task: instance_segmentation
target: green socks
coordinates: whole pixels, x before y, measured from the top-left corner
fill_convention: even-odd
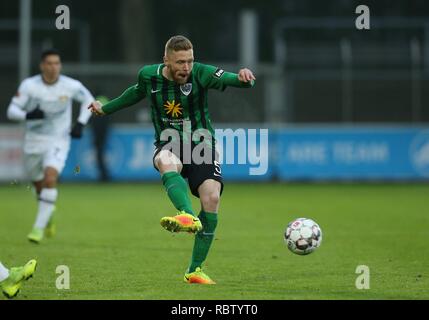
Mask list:
[[[174,205],[176,209],[180,211],[184,211],[195,216],[195,215],[192,209],[191,201],[188,194],[187,186],[186,182],[180,174],[176,172],[167,172],[162,175],[162,180],[165,188],[170,199]]]
[[[191,264],[187,273],[194,272],[197,267],[201,267],[207,256],[212,242],[214,238],[214,232],[216,228],[218,220],[218,214],[201,211],[198,217],[203,225],[203,230],[196,234],[195,238]]]
[[[201,211],[198,217],[203,225],[203,230],[199,232],[195,235],[194,247],[193,248],[191,265],[188,270],[189,273],[195,271],[197,267],[201,267],[207,256],[214,237],[214,233],[217,225],[218,217],[217,213],[212,213]],[[162,175],[163,184],[171,201],[179,211],[184,211],[195,216],[188,193],[186,182],[180,174],[176,172],[167,172]]]

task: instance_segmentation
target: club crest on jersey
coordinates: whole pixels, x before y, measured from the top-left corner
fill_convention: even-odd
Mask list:
[[[192,83],[187,83],[185,84],[180,86],[180,89],[182,93],[186,96],[188,96],[192,90]]]
[[[59,99],[61,102],[66,102],[68,99],[68,97],[66,96],[60,96]]]

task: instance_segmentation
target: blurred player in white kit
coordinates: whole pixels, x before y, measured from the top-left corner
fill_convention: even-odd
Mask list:
[[[53,213],[58,194],[57,185],[57,180],[63,169],[69,152],[71,138],[81,138],[84,125],[89,121],[91,114],[87,107],[94,99],[90,92],[79,81],[60,74],[62,66],[59,52],[53,48],[42,52],[40,66],[41,74],[23,80],[16,94],[12,99],[7,111],[7,115],[10,120],[25,121],[25,134],[23,150],[24,154],[24,164],[27,175],[34,185],[38,199],[38,211],[35,223],[27,238],[32,242],[38,243],[45,237],[52,237],[55,233],[55,224],[53,220]],[[72,99],[81,103],[80,113],[76,123],[71,130],[72,116]]]

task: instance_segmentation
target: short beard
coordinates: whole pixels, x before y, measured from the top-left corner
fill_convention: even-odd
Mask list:
[[[182,85],[182,84],[186,84],[188,80],[188,78],[185,79],[181,78],[173,78],[175,82]]]
[[[187,83],[188,79],[188,78],[177,77],[173,77],[173,79],[176,83],[183,84]]]

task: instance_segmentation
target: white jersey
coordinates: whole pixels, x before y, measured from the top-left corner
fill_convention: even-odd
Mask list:
[[[91,112],[87,108],[94,99],[90,92],[83,86],[81,82],[66,76],[60,75],[58,80],[53,84],[46,84],[43,80],[41,75],[37,75],[24,80],[19,87],[17,94],[13,97],[8,109],[8,117],[12,120],[26,120],[26,118],[26,113],[38,108],[44,111],[45,117],[42,119],[27,120],[26,127],[24,150],[35,149],[41,149],[38,146],[50,144],[54,140],[60,139],[69,142],[72,119],[72,100],[76,100],[81,103],[80,114],[78,120],[81,124],[86,124],[91,116]]]

